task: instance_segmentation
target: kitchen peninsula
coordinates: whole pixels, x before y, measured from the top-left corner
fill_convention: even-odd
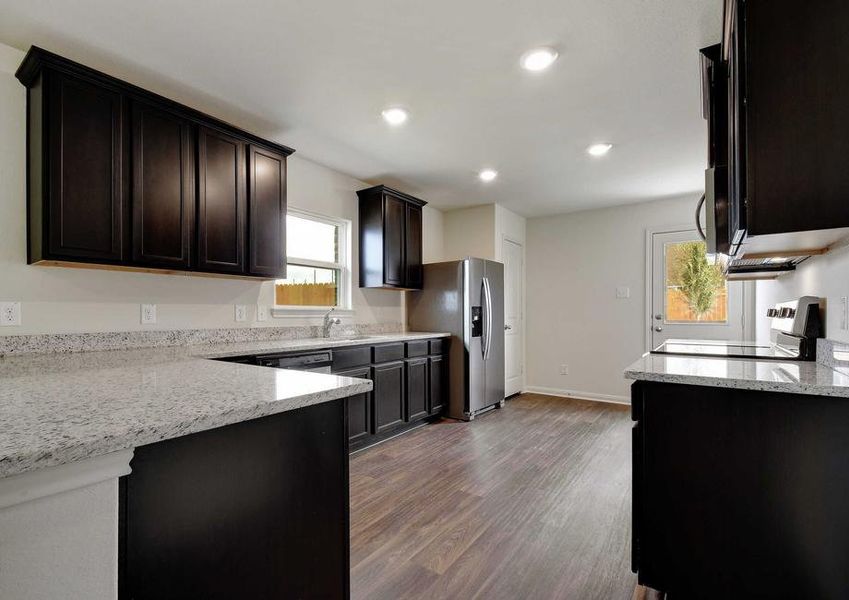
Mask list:
[[[205,598],[264,597],[266,589],[286,589],[296,596],[305,589],[322,591],[325,597],[348,597],[348,440],[346,399],[369,394],[374,386],[368,379],[272,368],[216,359],[321,348],[338,348],[439,338],[441,334],[391,334],[338,339],[302,339],[50,354],[13,354],[0,359],[0,531],[5,549],[0,597],[16,597],[16,590],[42,589],[47,596],[75,598],[158,597],[185,597],[188,590]]]

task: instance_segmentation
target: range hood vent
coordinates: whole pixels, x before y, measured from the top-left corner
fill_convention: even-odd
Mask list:
[[[727,268],[727,280],[744,280],[775,279],[781,275],[795,270],[797,266],[812,256],[825,254],[829,248],[817,249],[752,253],[746,253],[741,257],[730,261]]]

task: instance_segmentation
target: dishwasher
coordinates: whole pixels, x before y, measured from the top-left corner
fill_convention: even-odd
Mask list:
[[[291,370],[307,371],[330,374],[331,372],[332,358],[332,350],[325,350],[301,354],[269,355],[258,356],[256,359],[258,365],[263,366]]]

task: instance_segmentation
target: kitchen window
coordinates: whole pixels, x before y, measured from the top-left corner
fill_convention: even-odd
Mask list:
[[[350,310],[351,271],[350,258],[350,221],[316,214],[290,208],[286,216],[287,278],[275,281],[275,316],[290,316],[323,312],[332,307],[342,310]]]

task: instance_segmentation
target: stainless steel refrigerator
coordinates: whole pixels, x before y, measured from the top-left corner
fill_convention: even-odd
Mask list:
[[[504,344],[504,283],[503,264],[475,257],[461,260],[423,265],[424,287],[421,291],[407,292],[407,316],[410,329],[416,331],[448,332],[452,334],[449,353],[448,375],[449,403],[448,415],[453,418],[468,420],[492,408],[503,406],[505,389]]]

